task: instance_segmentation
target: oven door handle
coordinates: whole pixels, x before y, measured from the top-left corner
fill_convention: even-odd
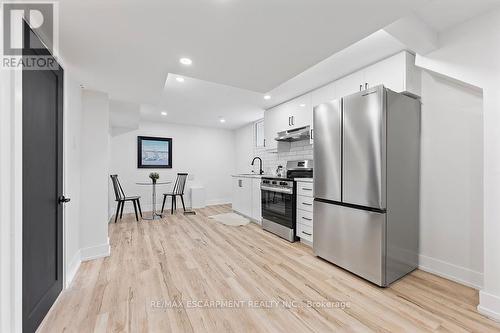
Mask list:
[[[280,193],[293,194],[293,190],[289,189],[286,189],[263,186],[261,184],[261,190],[265,191],[276,192]]]

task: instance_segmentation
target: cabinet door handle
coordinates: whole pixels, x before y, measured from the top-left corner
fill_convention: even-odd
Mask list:
[[[242,180],[238,180],[238,186],[241,187],[242,187]]]
[[[368,83],[365,83],[365,89],[368,89]]]
[[[302,234],[304,234],[308,236],[313,236],[311,235],[313,234],[302,231]]]
[[[362,83],[359,87],[359,91],[362,91],[363,90],[363,86]]]
[[[314,139],[313,130],[314,129],[311,129],[310,134],[311,139]]]
[[[288,120],[290,121],[288,123],[290,127],[291,125],[291,117],[289,116]]]
[[[290,117],[292,118],[292,125],[294,125],[294,116]]]
[[[266,147],[266,139],[264,139],[263,144],[264,147]]]
[[[310,218],[303,217],[301,218],[308,221],[312,221],[312,219]]]
[[[308,191],[312,191],[312,189],[308,188],[302,188],[302,190]]]
[[[302,202],[302,204],[308,206],[312,206],[312,204],[308,203]]]

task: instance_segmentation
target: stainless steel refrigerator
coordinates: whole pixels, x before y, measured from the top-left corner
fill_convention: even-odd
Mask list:
[[[313,246],[315,254],[380,286],[386,286],[415,269],[418,264],[419,222],[420,114],[420,101],[402,94],[396,93],[382,86],[378,86],[314,108],[314,158],[315,162],[314,181]]]

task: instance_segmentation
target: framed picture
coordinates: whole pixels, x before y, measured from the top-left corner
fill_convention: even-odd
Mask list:
[[[172,138],[162,138],[154,137],[138,136],[138,168],[172,168]]]

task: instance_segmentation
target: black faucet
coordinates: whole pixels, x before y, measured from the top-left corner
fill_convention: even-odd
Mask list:
[[[256,159],[258,159],[260,162],[260,168],[259,173],[260,175],[264,174],[264,172],[262,168],[262,159],[259,157],[254,157],[254,158],[251,163],[252,167],[253,166]]]

